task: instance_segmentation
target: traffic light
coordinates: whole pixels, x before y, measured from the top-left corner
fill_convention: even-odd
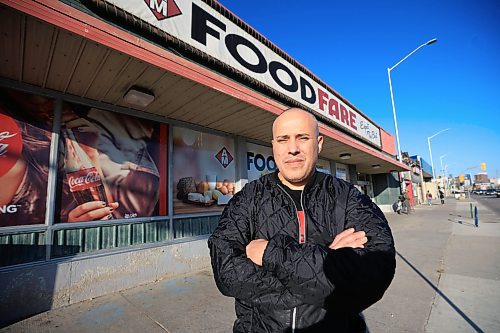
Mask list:
[[[481,163],[480,166],[481,166],[481,170],[486,171],[486,163]]]
[[[459,176],[459,180],[460,182],[464,182],[465,178],[466,177],[462,174],[460,175]]]

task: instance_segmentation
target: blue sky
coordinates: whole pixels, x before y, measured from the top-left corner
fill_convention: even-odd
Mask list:
[[[402,151],[420,155],[430,164],[427,138],[445,128],[452,128],[430,140],[436,172],[440,170],[440,156],[447,155],[442,159],[450,174],[457,175],[470,168],[466,173],[476,174],[480,171],[479,164],[485,162],[489,177],[500,177],[500,0],[379,1],[361,0],[342,1],[310,0],[306,1],[220,0],[222,4],[318,76],[384,129],[395,135],[388,80],[387,70],[418,46],[435,37],[438,42],[420,49],[391,72],[401,147]]]

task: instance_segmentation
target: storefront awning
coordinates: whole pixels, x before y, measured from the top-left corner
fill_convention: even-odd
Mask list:
[[[288,107],[248,87],[119,28],[58,1],[52,0],[26,1],[2,1],[0,26],[4,35],[1,53],[3,64],[0,69],[0,76],[8,83],[23,83],[84,99],[91,100],[129,110],[133,109],[136,115],[149,114],[159,118],[186,123],[264,142],[271,142],[271,126],[274,119]],[[322,124],[320,130],[326,138],[322,157],[340,162],[339,154],[350,154],[350,159],[342,162],[357,165],[358,172],[371,174],[410,169],[386,153],[363,142],[330,125]],[[133,86],[146,87],[155,94],[155,100],[145,108],[129,106],[122,97]]]

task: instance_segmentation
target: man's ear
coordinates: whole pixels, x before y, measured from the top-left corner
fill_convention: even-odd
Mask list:
[[[321,153],[322,148],[323,144],[323,136],[318,136],[318,154]]]

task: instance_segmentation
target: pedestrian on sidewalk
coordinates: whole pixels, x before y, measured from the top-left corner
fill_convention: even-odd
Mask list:
[[[410,214],[411,210],[411,205],[409,191],[407,188],[401,197],[402,211],[403,212],[407,214]]]
[[[432,195],[428,190],[426,195],[427,199],[427,202],[430,207],[432,204]]]
[[[315,166],[323,144],[323,137],[319,135],[318,124],[314,116],[306,111],[294,108],[280,115],[273,124],[273,152],[278,170],[248,184],[232,198],[222,214],[218,226],[208,241],[216,284],[223,294],[235,298],[236,319],[232,332],[334,332],[367,332],[361,312],[381,298],[393,278],[395,270],[395,248],[390,228],[382,212],[368,197],[357,190],[353,185],[329,175],[316,171]]]
[[[442,205],[444,205],[444,196],[445,198],[444,193],[438,186],[439,191],[439,195],[441,202]]]

